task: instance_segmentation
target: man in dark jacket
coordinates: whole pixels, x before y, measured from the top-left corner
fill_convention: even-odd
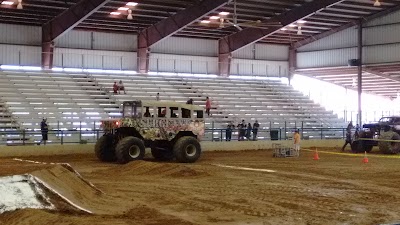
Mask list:
[[[259,127],[259,124],[257,120],[256,120],[254,124],[253,125],[253,141],[256,141]]]
[[[346,144],[350,144],[351,147],[352,139],[352,134],[351,130],[353,127],[353,126],[352,122],[350,122],[347,127],[346,132],[346,137],[344,146],[342,147],[342,151],[344,151],[346,146],[348,145]]]
[[[41,127],[42,139],[38,144],[39,145],[43,142],[45,146],[46,144],[47,139],[48,141],[48,128],[47,121],[44,117],[41,123]]]
[[[226,130],[226,141],[231,141],[232,133],[233,125],[232,125],[229,123]]]

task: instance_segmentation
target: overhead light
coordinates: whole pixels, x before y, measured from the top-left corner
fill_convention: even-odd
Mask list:
[[[286,31],[288,29],[284,27],[285,28],[281,28],[282,31]]]
[[[129,10],[129,8],[125,7],[119,7],[118,10],[123,11]]]
[[[134,2],[129,2],[125,5],[130,6],[135,6],[139,4],[135,2]]]
[[[202,20],[201,23],[207,24],[211,22],[212,21],[206,20]]]
[[[298,25],[292,24],[287,25],[290,27],[296,27]]]
[[[217,20],[221,18],[218,16],[211,16],[210,19],[213,20]]]
[[[302,31],[301,26],[298,26],[297,36],[298,35],[302,35]]]
[[[23,9],[22,2],[22,0],[18,0],[17,10],[18,9]]]
[[[306,23],[308,21],[303,20],[299,20],[298,22],[297,20],[297,23],[302,24]]]
[[[220,12],[219,15],[225,16],[231,14],[228,12]]]
[[[132,14],[132,10],[131,11],[129,8],[128,13],[127,19],[129,20],[132,20],[133,18]]]
[[[114,15],[120,15],[122,13],[118,12],[112,12],[109,14]]]
[[[381,5],[381,4],[379,0],[375,0],[374,5],[376,7],[382,6]]]
[[[12,5],[15,3],[11,1],[2,1],[1,4],[4,5]]]

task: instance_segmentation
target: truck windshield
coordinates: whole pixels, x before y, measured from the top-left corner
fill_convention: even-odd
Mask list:
[[[140,118],[142,114],[141,111],[141,105],[136,102],[131,102],[127,103],[124,103],[123,108],[123,116],[126,117]]]

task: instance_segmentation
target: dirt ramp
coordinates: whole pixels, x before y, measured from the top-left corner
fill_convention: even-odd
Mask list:
[[[33,176],[47,188],[53,192],[61,198],[76,208],[82,211],[89,213],[101,213],[99,214],[108,213],[103,209],[102,205],[107,204],[107,196],[100,191],[85,180],[70,167],[63,165],[56,165],[51,168],[35,171],[30,174]]]
[[[135,161],[128,164],[113,168],[112,172],[119,175],[135,175],[150,176],[173,177],[184,177],[188,178],[195,177],[199,177],[210,176],[207,172],[191,164],[167,163],[161,162],[139,161]]]

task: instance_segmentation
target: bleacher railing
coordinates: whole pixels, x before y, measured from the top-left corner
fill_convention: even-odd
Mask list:
[[[46,144],[55,144],[59,145],[70,144],[85,144],[94,143],[104,134],[103,130],[95,129],[97,130],[51,130],[47,132],[49,139]],[[11,131],[0,131],[0,145],[7,145],[11,146],[16,145],[35,145],[40,143],[42,138],[42,132],[39,130],[35,131],[31,130],[13,130]],[[303,140],[314,139],[344,139],[346,130],[345,128],[306,128],[300,129],[300,133]],[[291,140],[294,132],[298,128],[276,128],[274,129],[259,129],[256,140],[266,140],[270,141],[285,140]],[[222,141],[227,141],[226,129],[206,129],[203,141],[213,141],[217,142]],[[239,141],[239,130],[233,128],[231,136],[231,141]],[[253,132],[250,132],[249,138],[244,137],[243,140],[253,140]]]

